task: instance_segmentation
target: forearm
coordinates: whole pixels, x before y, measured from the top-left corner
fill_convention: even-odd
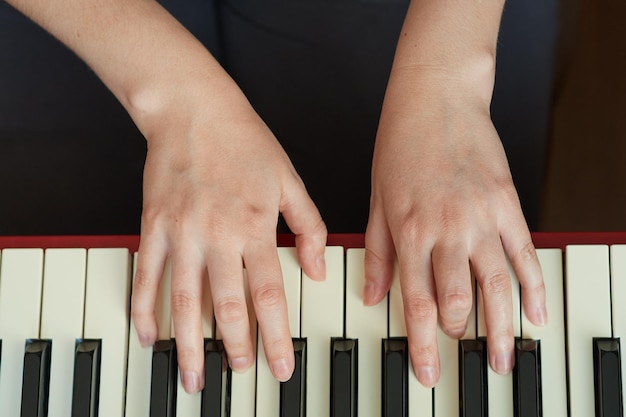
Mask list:
[[[488,105],[491,98],[495,73],[495,59],[497,38],[504,0],[412,0],[400,36],[394,61],[389,89],[392,93],[402,95],[415,93],[406,87],[413,85],[418,88],[424,79],[431,85],[441,82],[446,84],[472,86],[475,93],[479,92]]]
[[[203,102],[208,108],[219,108],[218,104],[210,99],[222,96],[219,89],[229,88],[232,92],[234,84],[207,50],[179,23],[154,0],[7,0],[15,7],[51,33],[76,53],[94,70],[127,110],[147,137],[152,134],[151,129],[158,128],[160,124],[155,122],[175,106],[180,110],[191,104],[189,94],[201,94]]]

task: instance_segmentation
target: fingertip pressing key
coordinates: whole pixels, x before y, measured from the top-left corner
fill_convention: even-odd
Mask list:
[[[512,371],[514,364],[515,359],[513,351],[503,351],[496,354],[493,369],[499,374],[505,375]]]
[[[193,371],[187,371],[182,373],[182,382],[186,392],[192,394],[201,391],[203,388],[203,383],[202,379],[198,373]]]
[[[142,347],[145,348],[152,346],[155,342],[154,337],[151,336],[146,333],[140,332],[138,335],[139,341]]]
[[[242,356],[243,357],[238,357],[230,359],[229,360],[229,364],[232,370],[236,372],[244,372],[250,367],[251,363],[248,357]]]
[[[537,323],[535,323],[539,326],[544,326],[546,325],[548,321],[548,317],[546,307],[547,306],[543,305],[539,307],[538,307],[536,311],[536,315]]]
[[[421,366],[417,371],[417,378],[421,384],[427,388],[431,388],[434,387],[438,380],[438,373],[436,368],[432,366]]]
[[[293,370],[289,365],[289,361],[283,358],[273,361],[270,365],[272,373],[276,379],[282,382],[289,380],[292,374]]]

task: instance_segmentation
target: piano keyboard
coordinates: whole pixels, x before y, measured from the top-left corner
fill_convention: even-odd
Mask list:
[[[296,371],[290,381],[280,384],[273,379],[263,355],[262,340],[257,340],[254,316],[251,321],[257,352],[257,364],[242,375],[227,370],[221,338],[214,326],[208,293],[203,313],[206,363],[205,391],[193,395],[185,394],[177,374],[175,338],[169,307],[169,268],[165,273],[157,304],[160,341],[151,349],[141,349],[134,327],[129,325],[129,304],[134,252],[138,243],[138,237],[0,238],[0,416],[32,416],[176,416],[320,416],[402,416],[465,417],[486,416],[560,417],[623,416],[622,405],[620,338],[626,334],[626,244],[626,234],[534,234],[546,285],[549,324],[538,329],[521,314],[519,286],[514,285],[516,367],[513,373],[503,377],[488,369],[480,289],[465,335],[457,342],[440,333],[441,378],[434,390],[420,387],[409,364],[400,287],[396,278],[385,302],[373,307],[362,306],[363,262],[362,236],[331,235],[326,251],[327,279],[323,283],[311,281],[300,272],[294,248],[280,247],[279,252],[288,302],[290,326],[296,353]]]

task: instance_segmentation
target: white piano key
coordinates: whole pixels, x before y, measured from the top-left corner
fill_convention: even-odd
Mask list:
[[[140,344],[137,332],[134,325],[131,320],[129,335],[128,361],[127,370],[127,391],[125,409],[125,416],[149,417],[150,386],[149,382],[151,371],[151,349],[147,348],[144,349]],[[133,264],[133,279],[134,279],[137,262],[137,255],[135,252]]]
[[[387,337],[387,317],[388,301],[386,296],[378,305],[368,307],[364,306],[362,294],[365,280],[364,271],[364,249],[348,249],[346,259],[346,338],[358,339],[358,412],[360,417],[379,416],[381,408],[381,382],[382,378],[381,371],[381,353],[382,345],[381,340]]]
[[[176,412],[178,416],[200,416],[201,412],[201,392],[190,394],[186,392],[182,383],[181,373],[179,368],[178,372],[176,406]],[[213,328],[214,320],[212,301],[208,277],[205,273],[203,277],[202,315],[202,321],[203,335],[204,339],[213,338],[214,334]],[[172,326],[171,336],[176,337],[174,327]]]
[[[422,386],[417,379],[412,367],[409,358],[408,387],[409,417],[415,417],[432,415],[432,404],[433,390]],[[389,337],[407,337],[405,321],[403,302],[399,279],[398,269],[396,268],[392,284],[389,295]],[[457,358],[456,354],[453,358]]]
[[[43,263],[43,251],[39,249],[5,249],[2,253],[0,272],[0,339],[2,343],[0,378],[0,404],[2,408],[2,415],[8,417],[16,417],[20,415],[21,401],[21,386],[23,369],[25,342],[27,338],[37,338],[39,333]]]
[[[285,294],[287,300],[289,324],[290,331],[292,338],[300,338],[300,292],[301,270],[297,258],[297,254],[295,248],[279,247],[278,252],[283,278]],[[266,358],[261,334],[259,333],[259,343],[257,351],[257,411],[256,409],[257,416],[278,416],[280,403],[280,384],[272,375]]]
[[[254,416],[256,404],[255,398],[257,374],[257,367],[256,363],[243,373],[232,372],[231,379],[230,411],[232,416]],[[247,273],[244,269],[243,279],[249,318],[249,323],[252,341],[253,349],[256,353],[258,344],[257,331],[257,324],[255,312],[249,289]],[[217,339],[222,338],[216,329]]]
[[[127,354],[129,324],[130,264],[130,256],[127,249],[105,248],[89,249],[87,256],[87,274],[85,304],[84,338],[91,339],[102,339],[101,363],[103,364],[100,375],[101,379],[99,402],[99,415],[114,416],[123,414],[125,406],[125,394]]]
[[[609,261],[609,253],[607,245],[575,245],[566,247],[566,293],[569,377],[570,399],[570,417],[587,417],[595,414],[592,344],[593,337],[611,337],[610,284]]]
[[[513,417],[514,413],[513,390],[513,383],[512,372],[506,375],[497,374],[490,366],[487,374],[488,382],[489,414],[501,417]],[[511,283],[513,323],[513,329],[514,337],[520,337],[521,333],[520,287],[514,271],[509,263],[509,272],[511,279]],[[477,294],[477,337],[487,337],[487,332],[484,311],[482,291],[478,287]],[[487,348],[489,352],[489,344]]]
[[[307,338],[307,367],[306,404],[308,416],[323,416],[328,415],[330,408],[330,367],[331,337],[343,337],[344,307],[344,251],[342,247],[327,247],[325,251],[326,267],[326,280],[322,282],[313,281],[303,273],[302,282],[301,336]]]
[[[51,363],[48,412],[50,416],[70,416],[72,407],[72,397],[75,341],[83,336],[83,320],[85,300],[86,250],[82,249],[48,249],[45,253],[40,338],[53,340],[53,348],[51,352]]]
[[[542,401],[543,412],[545,416],[556,417],[567,417],[567,389],[565,351],[565,329],[563,289],[563,255],[560,249],[537,249],[537,253],[542,270],[546,289],[546,303],[548,318],[547,324],[541,327],[533,325],[523,313],[522,316],[522,338],[540,340],[541,345]]]
[[[612,315],[613,337],[620,338],[621,346],[622,350],[626,348],[626,254],[626,245],[612,245],[610,249],[611,283]],[[621,360],[622,388],[622,394],[625,385],[624,380],[626,373],[626,357],[622,356]]]
[[[450,399],[459,399],[459,389],[460,385],[459,376],[459,341],[448,336],[438,326],[438,344],[440,360],[440,376],[439,381],[434,389],[434,417],[459,417],[459,403]],[[465,333],[461,339],[475,339],[477,336],[477,302],[473,302],[472,308],[468,317],[468,321]],[[472,285],[475,292],[476,290],[476,284],[472,278]],[[474,301],[477,297],[474,293]]]

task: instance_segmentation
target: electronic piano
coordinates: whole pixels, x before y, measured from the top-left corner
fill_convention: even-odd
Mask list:
[[[623,416],[621,338],[626,335],[626,233],[533,234],[545,278],[549,321],[545,327],[534,327],[522,314],[519,285],[513,284],[514,326],[516,337],[516,369],[508,376],[497,375],[487,367],[485,333],[480,290],[476,290],[476,301],[465,336],[455,341],[440,333],[441,378],[434,390],[420,387],[410,367],[399,286],[396,279],[386,299],[374,308],[361,305],[363,278],[363,235],[330,235],[326,252],[327,280],[321,283],[308,280],[298,268],[291,236],[279,236],[279,248],[297,369],[289,382],[279,384],[271,377],[253,315],[250,319],[257,348],[257,364],[244,374],[229,372],[220,336],[214,325],[209,294],[205,294],[203,321],[205,336],[205,390],[193,395],[185,394],[177,374],[175,334],[171,321],[168,297],[169,271],[166,267],[157,303],[159,340],[153,348],[142,349],[129,317],[133,263],[139,240],[138,236],[62,237],[0,237],[0,417],[63,416],[137,417],[148,416],[251,416],[366,417],[370,416],[497,417],[595,417]]]

